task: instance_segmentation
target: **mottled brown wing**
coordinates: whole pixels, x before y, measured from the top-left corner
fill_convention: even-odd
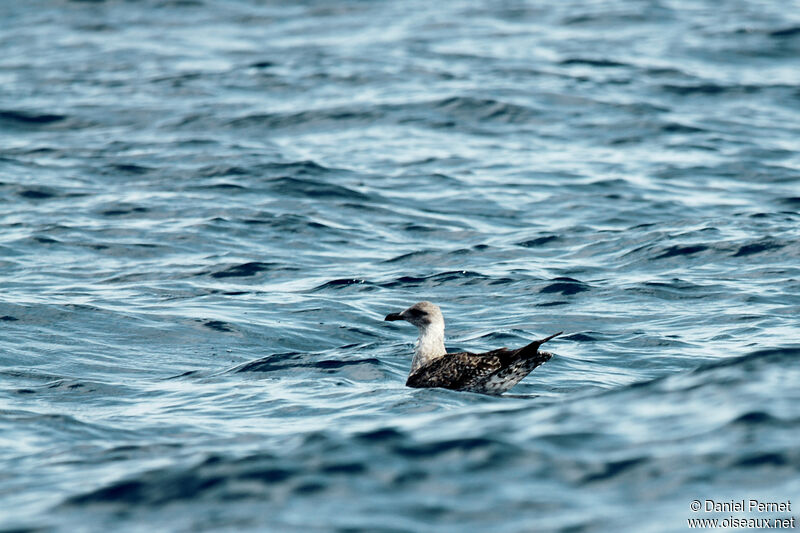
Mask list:
[[[563,333],[559,332],[515,350],[504,348],[480,354],[465,352],[447,354],[420,368],[409,377],[405,385],[417,388],[438,387],[456,390],[468,390],[502,393],[522,379],[532,370],[552,357],[550,353],[538,352],[538,348],[544,343]]]
[[[481,354],[465,352],[447,354],[420,368],[408,377],[406,385],[410,387],[421,388],[438,387],[459,390],[467,388],[507,365],[509,361],[518,350],[509,350],[504,348]]]

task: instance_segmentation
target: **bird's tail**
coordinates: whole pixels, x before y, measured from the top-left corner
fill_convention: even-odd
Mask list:
[[[520,355],[527,354],[525,355],[531,356],[535,355],[538,351],[539,347],[546,342],[562,334],[564,332],[562,331],[539,340],[534,341],[520,350]]]
[[[539,352],[539,347],[544,343],[562,334],[562,331],[531,343],[513,352],[511,358],[517,361],[523,361],[529,372],[540,365],[550,360],[554,354],[547,352]]]

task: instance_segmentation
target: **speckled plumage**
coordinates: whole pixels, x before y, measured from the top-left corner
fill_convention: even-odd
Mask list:
[[[553,355],[548,352],[541,352],[537,349],[545,342],[561,334],[560,332],[517,349],[503,348],[484,353],[461,352],[457,353],[446,353],[443,342],[444,330],[444,322],[439,307],[429,302],[420,302],[402,312],[388,315],[385,320],[405,320],[417,326],[420,332],[420,337],[417,342],[414,360],[406,385],[414,388],[436,387],[487,394],[501,394],[514,386],[534,369],[549,360]]]

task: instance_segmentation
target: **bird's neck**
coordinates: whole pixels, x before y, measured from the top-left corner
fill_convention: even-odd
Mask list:
[[[419,328],[419,337],[416,343],[411,368],[412,373],[424,365],[446,353],[444,342],[444,324],[430,324]]]

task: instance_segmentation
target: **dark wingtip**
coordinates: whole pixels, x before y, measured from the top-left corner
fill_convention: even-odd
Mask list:
[[[384,321],[394,321],[403,320],[403,317],[398,313],[391,313],[385,317]]]
[[[548,341],[564,333],[562,331],[547,337],[539,341],[537,341],[541,344],[543,344]]]

